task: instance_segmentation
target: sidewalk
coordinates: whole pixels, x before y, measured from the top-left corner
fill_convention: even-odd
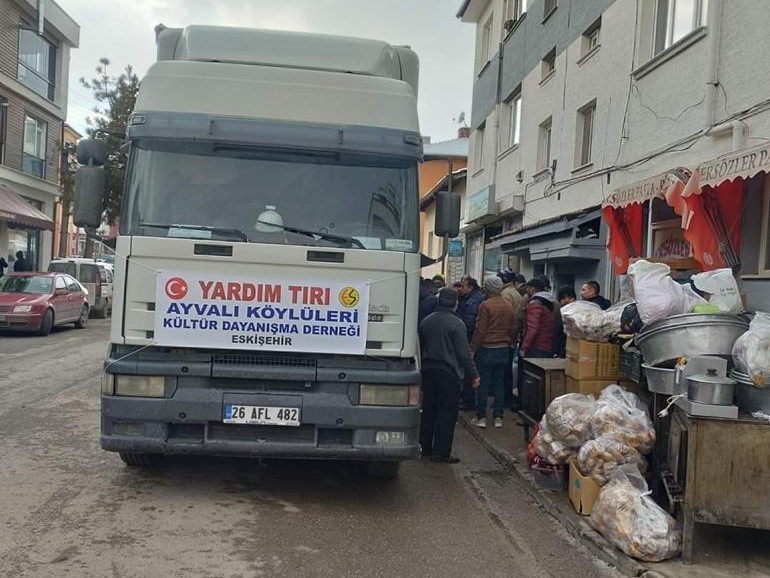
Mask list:
[[[507,411],[503,428],[493,428],[490,419],[487,428],[483,429],[472,426],[470,422],[475,413],[460,411],[459,423],[501,463],[518,476],[525,491],[547,512],[557,519],[572,536],[577,539],[596,556],[628,576],[651,578],[695,578],[708,576],[708,578],[770,578],[770,549],[766,548],[770,540],[770,532],[716,526],[698,525],[696,532],[695,560],[693,565],[684,565],[679,558],[655,564],[643,563],[628,557],[606,540],[588,524],[588,518],[577,514],[570,504],[566,491],[556,492],[538,488],[526,460],[526,445],[523,427],[517,426],[518,416]]]

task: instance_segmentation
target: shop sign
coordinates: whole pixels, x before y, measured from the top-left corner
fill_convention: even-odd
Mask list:
[[[736,152],[702,164],[698,168],[700,186],[715,186],[724,181],[733,180],[739,177],[746,179],[751,177],[762,171],[770,170],[770,145],[765,144],[755,148]]]
[[[448,247],[448,257],[452,258],[463,257],[464,255],[464,247],[462,239],[450,239]]]
[[[681,167],[638,182],[624,186],[614,190],[603,204],[603,206],[621,207],[636,203],[641,204],[655,198],[663,198],[665,193],[668,188],[675,180],[679,180],[686,184],[690,174],[688,170]]]
[[[154,344],[166,346],[195,347],[342,354],[364,354],[366,341],[369,288],[366,281],[342,281],[331,276],[311,279],[276,277],[255,279],[247,276],[213,275],[197,272],[164,270],[157,276]]]
[[[487,216],[496,215],[496,210],[493,185],[484,188],[469,196],[467,200],[467,211],[466,222],[472,222]]]

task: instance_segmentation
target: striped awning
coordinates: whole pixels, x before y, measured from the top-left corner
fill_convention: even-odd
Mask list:
[[[46,215],[25,201],[23,197],[6,185],[0,183],[0,220],[8,222],[19,228],[50,230],[54,230],[54,222]]]

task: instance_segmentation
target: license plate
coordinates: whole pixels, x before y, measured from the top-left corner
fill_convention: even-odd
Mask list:
[[[300,412],[299,408],[276,407],[266,406],[234,405],[226,405],[225,408],[223,422],[237,424],[262,425],[300,426]]]

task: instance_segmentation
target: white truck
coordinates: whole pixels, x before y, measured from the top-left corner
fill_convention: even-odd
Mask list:
[[[420,381],[417,326],[419,269],[428,260],[419,254],[417,166],[422,154],[417,114],[418,58],[410,49],[372,40],[262,30],[200,26],[174,29],[157,27],[157,59],[143,79],[127,132],[129,155],[117,246],[113,316],[102,390],[101,446],[134,466],[148,466],[160,454],[203,454],[260,457],[349,459],[365,461],[372,476],[394,477],[402,460],[418,457]],[[75,214],[79,225],[100,222],[104,152],[98,140],[80,142]],[[459,198],[451,193],[438,196],[436,234],[457,235]]]

